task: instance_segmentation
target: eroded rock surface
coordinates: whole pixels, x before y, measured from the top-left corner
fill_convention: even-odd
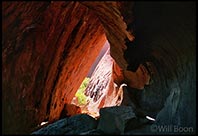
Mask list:
[[[124,126],[128,123],[126,122],[136,117],[133,111],[132,107],[128,106],[114,106],[116,107],[107,108],[109,107],[100,109],[100,118],[99,123],[97,129],[101,130],[107,134],[123,134],[126,126]]]
[[[87,74],[89,69],[105,42],[106,38],[104,34],[104,30],[96,15],[86,7],[78,2],[2,2],[2,30],[3,34],[2,41],[2,74],[3,80],[2,85],[3,95],[3,131],[8,134],[13,133],[27,133],[44,120],[58,120],[65,103],[70,103],[73,97],[84,78]]]
[[[111,77],[111,73],[112,73],[111,69],[112,69],[113,60],[111,56],[110,55],[110,50],[108,49],[96,67],[96,68],[94,71],[85,91],[85,95],[89,98],[89,101],[87,105],[86,105],[88,112],[94,116],[99,116],[99,108],[102,107],[101,102],[104,98],[104,97],[108,96],[109,85]]]
[[[164,124],[169,125],[173,124],[179,126],[188,126],[194,128],[192,133],[196,131],[196,76],[196,68],[195,64],[196,56],[195,24],[196,20],[196,7],[194,2],[129,2],[90,2],[86,1],[82,2],[2,2],[2,9],[2,89],[3,133],[8,134],[19,134],[30,133],[39,124],[45,120],[55,121],[59,119],[65,104],[70,103],[73,97],[105,42],[107,37],[110,44],[110,53],[115,63],[113,69],[114,74],[110,78],[108,89],[107,98],[114,99],[123,82],[129,86],[129,91],[133,91],[134,87],[141,90],[137,98],[140,108],[150,115],[156,117],[156,124],[160,125]],[[110,103],[110,99],[102,100],[101,107]],[[144,64],[150,62],[152,71],[148,70]]]
[[[42,128],[37,131],[36,131],[31,134],[40,135],[59,135],[63,134],[70,135],[74,135],[89,131],[95,129],[97,126],[97,121],[93,118],[90,116],[86,114],[79,114],[81,115],[76,115],[72,117],[68,118],[65,118],[58,121],[54,123],[50,124],[46,127]]]
[[[137,118],[134,112],[133,113],[133,108],[129,106],[115,106],[113,107],[108,107],[100,109],[100,117],[96,120],[88,115],[84,114],[77,115],[72,117],[68,117],[55,122],[48,125],[38,130],[33,132],[32,134],[57,135],[63,135],[61,134],[68,135],[94,135],[115,134],[129,134],[133,132],[133,134],[136,129],[140,129],[146,125],[150,125],[153,124],[148,122],[150,121],[145,118]]]

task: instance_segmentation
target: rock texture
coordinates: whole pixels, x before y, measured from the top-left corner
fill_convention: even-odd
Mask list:
[[[135,36],[134,41],[126,40],[127,49],[124,53],[125,58],[129,64],[126,69],[120,67],[119,63],[114,63],[112,77],[109,85],[108,96],[117,90],[124,83],[128,84],[127,91],[131,92],[132,95],[128,97],[128,103],[130,103],[131,99],[136,100],[136,105],[132,106],[139,109],[140,116],[148,115],[154,118],[157,118],[156,123],[158,125],[175,125],[179,127],[184,127],[186,126],[194,129],[191,133],[195,133],[196,129],[195,124],[196,113],[195,108],[196,95],[195,82],[195,59],[196,54],[195,51],[195,7],[192,2],[186,3],[188,4],[173,2],[174,3],[158,2],[135,2],[133,11],[134,13],[134,19],[131,13],[129,17],[123,19],[128,22],[127,27]],[[104,100],[107,104],[116,97]],[[135,20],[131,22],[127,18],[132,18]],[[151,132],[151,127],[150,130],[146,132]],[[172,130],[170,133],[174,133]]]
[[[123,52],[126,47],[124,44],[124,38],[128,37],[131,41],[134,37],[126,31],[126,25],[119,10],[119,3],[115,2],[29,2],[2,2],[2,29],[3,33],[2,40],[2,59],[3,68],[2,72],[3,80],[3,131],[6,133],[27,133],[38,124],[45,120],[53,121],[59,118],[65,103],[70,103],[74,95],[80,84],[88,72],[89,68],[95,59],[106,40],[105,32],[111,44],[111,53],[113,58],[117,58],[117,63],[119,63],[121,67],[126,67],[127,63],[123,57]]]
[[[47,119],[52,120],[56,120],[59,118],[65,103],[70,103],[75,93],[88,71],[106,40],[104,33],[104,30],[97,17],[92,11],[78,2],[3,2],[2,9],[2,29],[3,33],[2,42],[2,60],[3,67],[2,71],[3,81],[3,129],[4,133],[28,133],[34,126]]]
[[[134,113],[132,108],[129,106],[116,106],[112,107],[108,107],[100,109],[100,117],[96,120],[88,115],[84,114],[74,116],[65,118],[60,120],[53,123],[51,123],[44,127],[31,133],[31,134],[36,135],[42,135],[40,134],[47,135],[94,135],[115,134],[129,134],[137,129],[140,129],[141,127],[153,123],[149,123],[149,120],[145,119],[140,119],[136,117]]]
[[[82,112],[80,107],[73,104],[65,104],[60,116],[60,118],[62,118],[68,116],[72,116],[77,114],[81,114]]]
[[[110,81],[111,75],[112,66],[113,60],[111,56],[110,55],[110,50],[108,49],[96,67],[89,82],[85,91],[85,95],[88,96],[89,101],[87,105],[86,105],[88,112],[94,116],[99,116],[99,112],[100,104],[103,98],[106,97],[109,89],[108,86]]]
[[[196,73],[195,66],[196,55],[195,50],[196,46],[195,33],[195,7],[193,2],[185,3],[175,2],[171,3],[167,2],[136,2],[134,8],[134,12],[136,16],[134,24],[136,32],[135,36],[137,41],[130,44],[127,46],[129,47],[125,53],[128,62],[128,63],[132,62],[151,61],[155,67],[157,71],[152,78],[154,82],[150,85],[145,87],[144,90],[137,95],[139,105],[149,116],[156,118],[156,123],[158,126],[163,125],[174,125],[178,127],[192,127],[194,130],[187,133],[195,133],[196,129],[195,125],[196,111],[195,109],[196,105],[195,73]],[[137,52],[145,50],[149,52],[143,53],[148,56],[145,58],[141,58],[141,54],[135,54],[138,56],[133,56],[132,53],[135,49]],[[172,131],[162,133],[184,133],[184,131],[176,132]],[[132,48],[136,46],[140,46],[139,49]],[[128,68],[133,70],[133,64]],[[151,128],[146,132],[152,132]],[[136,57],[141,59],[134,60]]]
[[[114,106],[116,107],[106,108],[102,108],[100,111],[100,120],[97,129],[101,130],[107,134],[123,134],[126,126],[124,126],[128,123],[126,122],[136,117],[134,113],[132,108],[129,106]]]
[[[48,126],[38,130],[32,133],[34,135],[59,135],[63,134],[70,135],[75,135],[89,131],[95,129],[97,126],[97,121],[93,118],[88,115],[84,114],[80,114],[82,115],[77,115],[69,118],[65,118],[58,121],[54,123],[48,125]]]
[[[107,38],[110,44],[110,54],[114,60],[113,69],[113,73],[110,77],[107,96],[116,96],[124,82],[128,87],[128,91],[139,90],[136,97],[139,108],[143,110],[146,114],[156,118],[156,125],[164,124],[168,125],[173,124],[179,126],[188,126],[193,128],[194,133],[196,130],[196,89],[195,76],[196,44],[195,35],[196,9],[195,2],[114,2],[110,1],[106,2],[93,2],[89,1],[77,2],[72,1],[68,2],[2,2],[2,87],[2,104],[3,134],[26,134],[31,132],[37,125],[46,120],[53,121],[59,119],[65,104],[69,104],[81,83],[87,74],[89,69],[103,46]],[[110,99],[116,97],[107,97],[101,105],[109,104]],[[140,132],[151,132],[144,129]]]
[[[131,42],[134,38],[134,36],[128,31],[127,30],[127,26],[123,19],[123,14],[126,14],[123,12],[123,13],[119,11],[122,11],[121,9],[125,8],[126,10],[130,9],[123,4],[119,2],[114,2],[110,1],[104,2],[89,2],[85,1],[81,3],[91,9],[98,17],[105,30],[105,33],[109,42],[111,46],[110,51],[110,53],[112,57],[121,68],[126,69],[127,65],[127,63],[125,59],[123,58],[124,52],[125,48],[126,50],[125,39],[129,39]],[[127,3],[130,5],[134,3],[132,2]]]

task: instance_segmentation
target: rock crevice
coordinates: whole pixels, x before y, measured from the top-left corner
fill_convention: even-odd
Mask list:
[[[113,59],[111,63],[113,66],[109,71],[110,75],[106,75],[109,79],[108,84],[105,84],[107,91],[106,95],[98,104],[100,108],[106,105],[112,105],[111,100],[116,100],[119,106],[122,98],[117,96],[121,94],[122,87],[126,85],[128,91],[138,91],[137,99],[138,107],[147,114],[156,118],[156,124],[172,124],[182,126],[192,126],[195,132],[196,104],[196,88],[195,77],[196,71],[195,67],[196,53],[195,34],[196,8],[194,2],[115,2],[111,1],[107,2],[90,2],[86,1],[80,2],[69,1],[45,2],[3,2],[2,3],[2,94],[3,134],[25,134],[29,133],[39,124],[43,121],[49,120],[53,122],[59,119],[64,108],[65,104],[70,104],[72,99],[83,80],[87,75],[91,67],[107,39],[110,45],[110,54]],[[98,94],[103,94],[101,86]],[[101,79],[99,84],[104,82]]]

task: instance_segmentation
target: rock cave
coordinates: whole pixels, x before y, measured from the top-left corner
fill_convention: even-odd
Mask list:
[[[30,2],[20,1],[9,2],[4,1],[2,4],[2,134],[43,134],[90,135],[117,134],[121,135],[142,134],[196,134],[196,37],[196,2],[155,2],[121,1],[105,1],[101,2],[97,1],[34,1]],[[78,89],[88,74],[90,78],[84,92],[89,101],[85,106],[86,112],[82,112],[82,108],[72,103]],[[104,45],[107,45],[104,51]],[[102,54],[99,53],[103,50]]]

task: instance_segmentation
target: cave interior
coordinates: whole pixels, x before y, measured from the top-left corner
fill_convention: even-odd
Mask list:
[[[5,0],[2,4],[2,126],[3,134],[112,134],[191,134],[196,132],[196,32],[196,2],[166,2],[106,1],[102,2],[96,1],[79,1],[21,2],[23,1],[7,2]],[[82,95],[77,98],[76,94],[85,78],[89,79],[84,90]],[[70,131],[67,129],[76,125],[71,123],[82,119],[85,123],[77,124],[80,130]],[[79,106],[79,100],[82,96],[86,98],[86,102],[83,105]],[[67,126],[61,126],[64,118],[73,125]],[[90,115],[90,118],[84,115]]]

